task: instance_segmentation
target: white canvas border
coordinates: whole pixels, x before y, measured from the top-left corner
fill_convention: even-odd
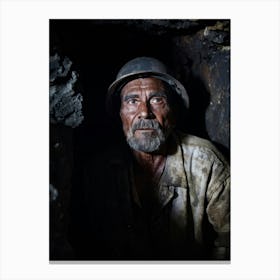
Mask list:
[[[0,241],[0,279],[163,279],[280,279],[279,262],[279,91],[279,2],[270,0],[258,1],[99,1],[21,1],[8,0],[1,2],[1,42],[1,104],[1,144]],[[49,18],[166,18],[195,19],[222,18],[231,19],[231,37],[232,41],[231,62],[231,87],[232,195],[232,256],[230,264],[110,264],[69,264],[59,265],[49,264],[48,255],[48,24]]]

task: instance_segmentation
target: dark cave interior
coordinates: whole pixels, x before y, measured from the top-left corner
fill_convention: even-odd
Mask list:
[[[84,164],[90,157],[112,145],[119,145],[123,140],[119,119],[110,119],[106,114],[105,107],[105,98],[108,87],[114,80],[119,69],[130,59],[140,56],[151,56],[157,58],[169,66],[175,76],[186,88],[190,98],[190,109],[180,120],[178,125],[181,130],[210,140],[229,158],[230,152],[230,21],[224,19],[212,20],[86,20],[66,20],[52,19],[50,23],[50,57],[56,53],[63,57],[68,57],[72,62],[72,69],[78,73],[78,80],[75,90],[83,96],[82,108],[83,120],[76,128],[67,127],[63,122],[50,123],[50,183],[58,193],[57,197],[50,202],[50,260],[75,258],[69,235],[69,226],[74,218],[80,215],[78,207],[72,205],[73,196],[77,202],[81,193],[79,183]]]

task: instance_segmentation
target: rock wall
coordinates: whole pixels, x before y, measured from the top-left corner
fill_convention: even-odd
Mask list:
[[[73,250],[67,238],[69,221],[70,217],[69,212],[72,187],[73,187],[73,139],[73,128],[77,127],[83,122],[82,105],[82,96],[77,89],[78,73],[72,70],[72,60],[57,53],[50,56],[49,100],[50,120],[50,209],[50,259],[69,259],[74,256]]]
[[[173,39],[176,56],[173,58],[179,65],[182,61],[180,72],[187,85],[189,85],[190,92],[194,105],[191,109],[191,119],[193,120],[192,131],[208,138],[221,148],[229,157],[230,139],[230,35],[229,31],[230,25],[230,21],[218,21],[204,27],[200,30],[193,34],[184,36],[179,36]],[[196,127],[196,119],[199,120],[203,117],[204,124],[200,124]],[[203,114],[199,108],[200,104],[204,107],[205,113]],[[203,135],[202,128],[205,132]]]

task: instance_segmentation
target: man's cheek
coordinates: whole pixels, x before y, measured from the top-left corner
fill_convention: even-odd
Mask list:
[[[129,133],[130,129],[130,127],[127,122],[123,121],[123,130],[125,135],[127,135]]]

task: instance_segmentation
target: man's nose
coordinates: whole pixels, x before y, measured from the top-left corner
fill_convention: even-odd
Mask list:
[[[152,118],[153,116],[153,114],[149,105],[150,104],[146,102],[142,102],[139,109],[139,118]]]

